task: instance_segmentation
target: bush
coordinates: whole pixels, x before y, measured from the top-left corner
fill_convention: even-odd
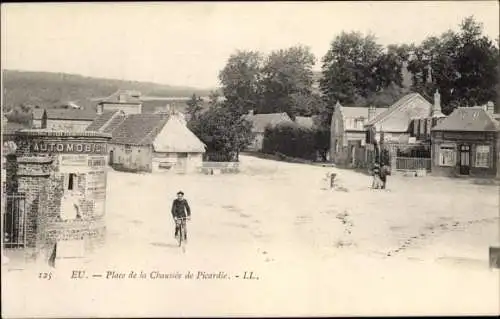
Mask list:
[[[310,129],[301,127],[295,124],[287,124],[278,125],[272,128],[269,127],[265,130],[262,150],[264,153],[277,155],[281,159],[287,159],[288,157],[305,159],[313,161],[317,159],[317,152],[322,149],[322,145],[318,145],[324,140],[319,138],[318,139],[319,131],[315,129]]]

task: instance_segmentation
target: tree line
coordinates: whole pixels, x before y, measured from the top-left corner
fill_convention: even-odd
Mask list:
[[[193,119],[189,125],[205,142],[219,139],[224,142],[208,147],[210,151],[221,152],[225,149],[239,146],[238,151],[250,142],[250,127],[241,117],[252,109],[256,114],[285,112],[293,119],[297,116],[320,115],[319,130],[328,131],[334,104],[338,102],[347,106],[389,106],[407,93],[418,92],[431,102],[433,93],[440,90],[443,113],[449,114],[455,107],[481,105],[493,100],[498,108],[500,87],[498,79],[500,73],[498,39],[494,41],[483,35],[483,26],[472,17],[466,17],[456,31],[450,30],[438,36],[430,36],[419,44],[396,44],[385,46],[378,43],[375,35],[343,31],[333,39],[327,52],[321,59],[321,72],[318,80],[312,70],[317,60],[308,47],[300,45],[274,51],[266,56],[256,50],[237,51],[230,56],[225,66],[218,74],[224,101],[214,99],[209,110],[200,114],[196,104],[196,96],[187,104]],[[404,74],[412,76],[406,84]],[[272,140],[279,140],[275,133]],[[241,139],[236,142],[230,139]]]

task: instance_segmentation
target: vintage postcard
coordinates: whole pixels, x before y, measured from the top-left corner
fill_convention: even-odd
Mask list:
[[[2,318],[205,317],[439,315],[500,315],[500,231],[499,204],[500,162],[499,5],[497,1],[312,2],[208,2],[8,3],[1,6],[2,123],[1,278]]]

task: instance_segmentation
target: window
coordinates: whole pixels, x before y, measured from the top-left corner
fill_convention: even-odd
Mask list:
[[[442,166],[454,166],[456,163],[456,150],[454,146],[452,146],[442,145],[439,150],[439,165]]]
[[[489,145],[478,145],[476,146],[475,161],[475,167],[489,168],[490,147]]]
[[[419,136],[425,136],[425,120],[421,120],[423,119],[419,120]]]
[[[363,129],[364,125],[364,120],[362,119],[356,119],[356,129]]]

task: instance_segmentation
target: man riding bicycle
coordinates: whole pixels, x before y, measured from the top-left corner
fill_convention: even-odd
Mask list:
[[[187,201],[184,197],[184,193],[180,190],[177,194],[177,198],[173,201],[171,211],[173,217],[175,222],[175,238],[177,238],[179,231],[179,220],[183,223],[184,229],[184,239],[186,242],[187,238],[186,224],[185,222],[186,218],[190,220],[191,212],[189,205]]]

